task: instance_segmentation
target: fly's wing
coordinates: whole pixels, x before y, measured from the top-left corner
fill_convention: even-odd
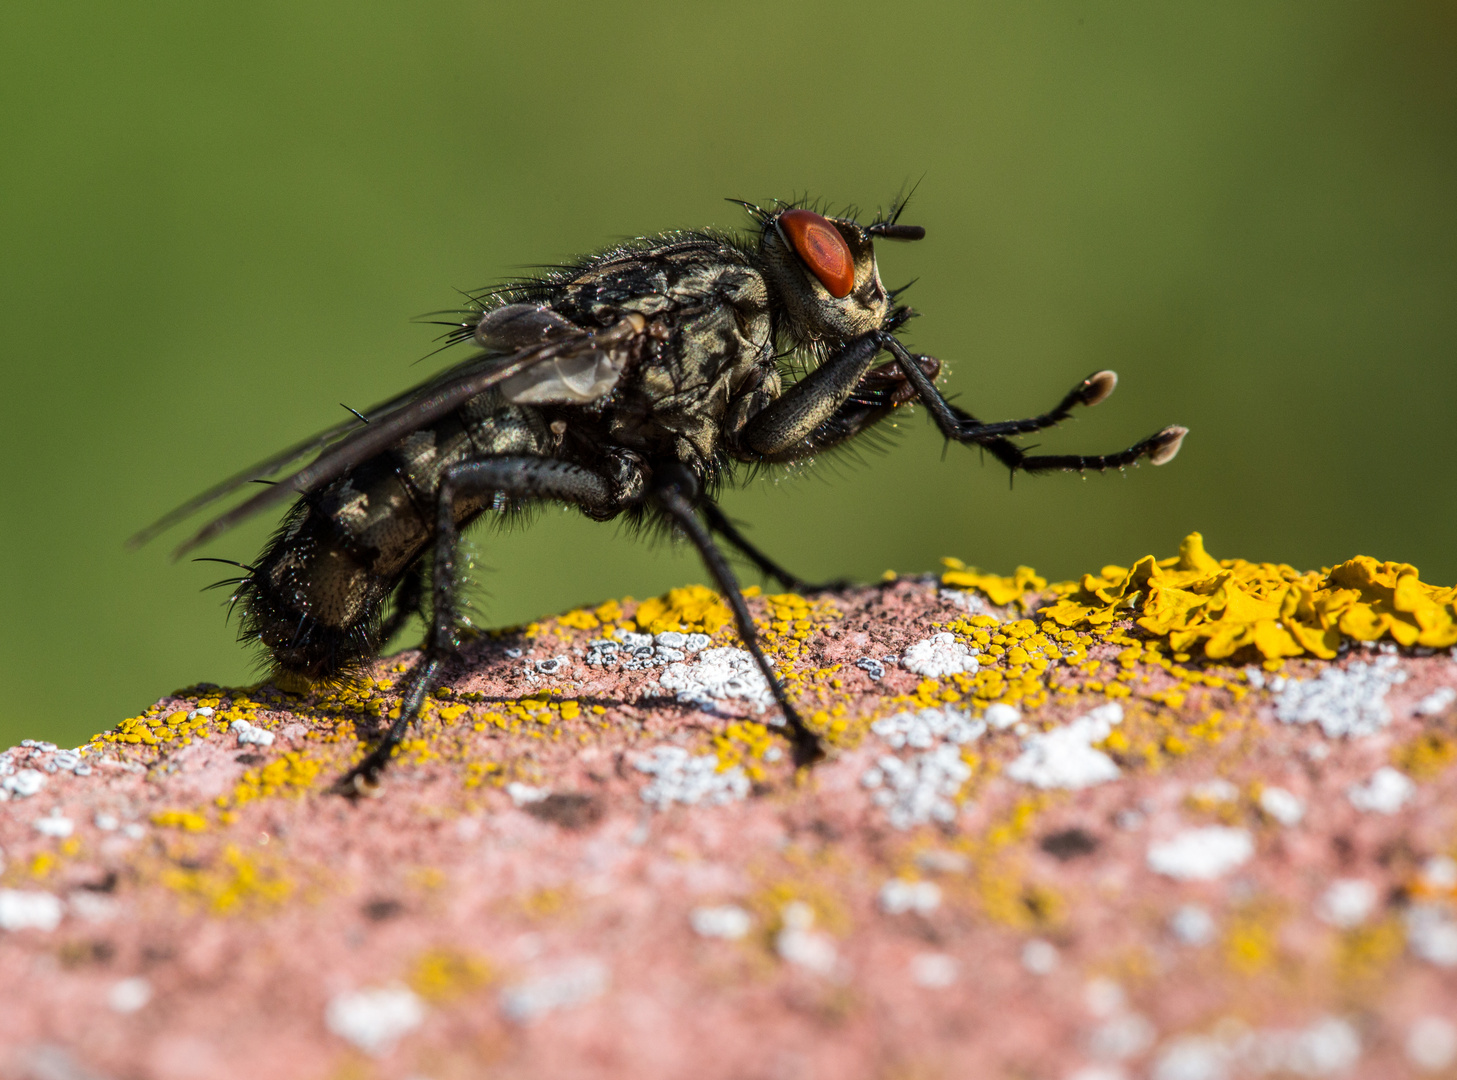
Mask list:
[[[128,546],[140,547],[201,509],[249,483],[261,481],[293,462],[338,440],[352,430],[375,420],[421,393],[441,377],[437,375],[372,407],[362,414],[363,419],[353,418],[343,421],[273,455],[222,481],[179,506],[128,539]],[[445,374],[452,374],[465,365],[459,365]]]
[[[371,409],[364,422],[352,421],[336,426],[275,455],[202,493],[132,538],[134,544],[143,543],[175,523],[260,476],[270,474],[318,447],[323,450],[315,460],[211,521],[175,551],[176,558],[267,508],[330,482],[412,432],[449,413],[484,391],[548,363],[563,365],[569,370],[590,358],[595,368],[599,357],[610,354],[619,371],[631,351],[625,347],[646,328],[646,320],[633,313],[602,332],[580,331],[503,355],[489,354],[471,359]]]

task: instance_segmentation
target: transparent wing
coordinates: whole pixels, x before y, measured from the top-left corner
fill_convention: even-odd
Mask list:
[[[316,449],[321,451],[313,461],[207,523],[173,553],[176,558],[264,510],[326,484],[425,425],[457,409],[472,397],[545,361],[583,355],[622,343],[642,330],[645,322],[635,314],[606,330],[594,333],[585,331],[505,355],[486,354],[472,358],[368,410],[363,421],[353,419],[336,425],[276,454],[204,491],[132,537],[129,543],[135,547],[252,481],[270,476]]]

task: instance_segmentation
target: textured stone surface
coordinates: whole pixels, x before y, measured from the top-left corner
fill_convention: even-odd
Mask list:
[[[1442,1075],[1457,1057],[1457,783],[1450,652],[1344,646],[1339,658],[1214,666],[1127,645],[1145,638],[1125,620],[1079,636],[1005,605],[922,579],[820,597],[754,599],[779,670],[834,747],[828,762],[796,778],[752,674],[737,663],[719,610],[701,590],[579,612],[466,646],[443,697],[373,797],[350,802],[327,790],[389,707],[411,652],[380,662],[369,683],[334,695],[192,687],[74,753],[25,745],[0,758],[0,1075],[23,1077],[409,1077],[540,1076],[1193,1078],[1256,1075]]]

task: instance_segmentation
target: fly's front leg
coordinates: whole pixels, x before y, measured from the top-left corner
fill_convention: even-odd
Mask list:
[[[1059,470],[1080,472],[1089,469],[1124,468],[1146,457],[1154,465],[1163,465],[1175,457],[1188,430],[1179,426],[1169,426],[1125,450],[1108,455],[1029,455],[1006,437],[1044,429],[1069,418],[1073,407],[1094,405],[1107,398],[1116,384],[1116,376],[1110,371],[1097,372],[1073,388],[1053,411],[1025,420],[985,423],[946,401],[923,372],[918,360],[891,334],[881,334],[882,345],[895,356],[904,375],[930,413],[939,430],[949,440],[982,446],[1012,471],[1041,472]]]
[[[709,532],[697,518],[698,482],[687,469],[675,463],[656,469],[652,500],[682,531],[698,550],[718,590],[732,610],[740,637],[764,677],[783,713],[793,747],[793,761],[797,767],[809,766],[824,757],[824,750],[818,737],[808,728],[791,703],[781,683],[760,646],[754,624],[731,567]]]
[[[810,455],[820,448],[814,441],[815,433],[832,420],[856,391],[883,347],[878,331],[851,340],[818,367],[748,420],[737,434],[735,448],[739,456],[747,460],[766,462],[790,461]]]
[[[570,463],[540,457],[504,456],[462,463],[445,471],[437,489],[433,565],[432,613],[423,658],[409,677],[409,686],[400,704],[400,714],[380,743],[339,781],[339,788],[346,794],[356,793],[376,779],[418,715],[427,695],[438,683],[442,669],[456,649],[457,574],[454,567],[459,538],[454,506],[459,497],[499,493],[516,498],[559,501],[576,504],[603,518],[620,506],[613,485],[606,478]]]

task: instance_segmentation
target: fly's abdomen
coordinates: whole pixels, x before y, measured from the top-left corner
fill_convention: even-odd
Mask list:
[[[395,581],[372,572],[338,541],[335,522],[307,502],[301,500],[290,512],[282,528],[257,563],[243,587],[243,638],[261,642],[280,670],[312,679],[326,680],[340,676],[370,659],[379,648],[380,615]]]
[[[342,677],[372,659],[382,646],[380,627],[383,608],[406,571],[421,558],[433,538],[436,497],[442,473],[455,463],[495,454],[538,453],[543,444],[544,426],[534,412],[483,401],[471,403],[432,428],[422,429],[318,492],[296,503],[242,587],[243,637],[261,641],[280,670],[316,681]],[[460,525],[477,516],[490,500],[490,495],[456,502],[454,517]]]

